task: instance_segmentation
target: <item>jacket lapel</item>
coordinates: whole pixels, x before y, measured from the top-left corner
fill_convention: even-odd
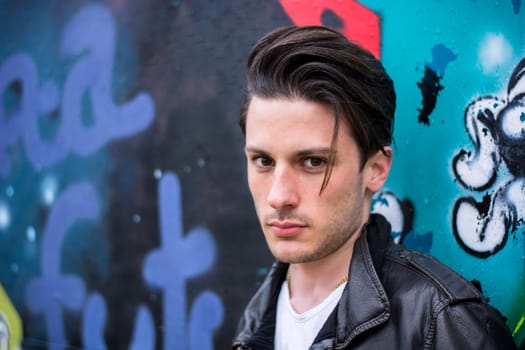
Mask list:
[[[276,317],[276,307],[277,299],[282,283],[285,279],[288,265],[280,262],[275,262],[260,288],[252,298],[245,310],[239,324],[237,331],[238,335],[234,343],[233,349],[246,346],[253,349],[273,349]]]
[[[389,237],[385,237],[385,233],[390,235],[390,228],[388,223],[380,217],[373,215],[360,238],[356,242],[350,267],[347,289],[343,294],[338,307],[337,314],[336,346],[346,346],[358,335],[387,321],[390,316],[390,304],[377,272],[381,268],[383,256],[388,246]],[[370,246],[366,236],[370,236],[370,240],[375,246]],[[375,260],[371,254],[371,247],[373,253]]]

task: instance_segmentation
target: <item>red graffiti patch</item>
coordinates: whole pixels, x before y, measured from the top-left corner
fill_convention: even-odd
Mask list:
[[[355,1],[327,0],[313,0],[309,1],[291,0],[280,0],[282,7],[295,24],[300,26],[307,25],[322,25],[322,16],[327,10],[332,12],[342,20],[342,26],[338,30],[348,38],[357,42],[369,50],[379,59],[380,57],[380,47],[381,43],[379,22],[380,22],[379,16],[371,10]]]

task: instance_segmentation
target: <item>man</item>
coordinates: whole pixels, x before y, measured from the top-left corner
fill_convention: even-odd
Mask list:
[[[431,257],[392,244],[389,225],[383,217],[369,214],[372,195],[382,187],[390,171],[392,156],[391,144],[395,106],[395,94],[392,82],[382,66],[372,55],[337,32],[323,27],[293,27],[279,28],[261,39],[252,50],[248,64],[247,99],[241,114],[241,127],[245,135],[249,187],[268,246],[277,260],[265,281],[248,305],[241,320],[233,349],[513,349],[515,345],[504,323],[495,311],[487,305],[476,288]]]

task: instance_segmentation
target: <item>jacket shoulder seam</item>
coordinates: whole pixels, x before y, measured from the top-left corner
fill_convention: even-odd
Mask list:
[[[433,257],[429,255],[408,249],[399,245],[394,245],[388,252],[386,258],[405,266],[411,267],[424,276],[441,291],[446,295],[450,303],[453,303],[470,300],[477,300],[482,301],[482,295],[475,287],[456,272],[441,263]]]

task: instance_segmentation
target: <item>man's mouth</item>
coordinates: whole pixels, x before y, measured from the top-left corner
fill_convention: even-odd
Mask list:
[[[301,232],[308,226],[303,223],[298,221],[288,220],[281,221],[279,220],[271,220],[268,224],[271,230],[275,235],[283,237],[290,237],[298,235]]]

